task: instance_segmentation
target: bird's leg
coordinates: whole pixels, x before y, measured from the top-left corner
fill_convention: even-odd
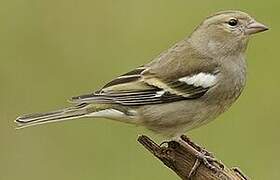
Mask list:
[[[193,147],[198,151],[203,153],[208,156],[214,157],[213,153],[208,151],[203,147],[194,142],[188,137],[185,135],[181,135],[180,138]]]
[[[198,145],[190,140],[187,136],[183,135],[183,137],[182,135],[180,140],[179,138],[179,143],[190,151],[196,156],[196,160],[188,176],[189,179],[194,175],[197,169],[201,164],[202,163],[208,168],[216,172],[220,171],[220,168],[224,169],[224,165],[219,161],[215,158],[213,157],[212,153],[210,153],[203,148],[202,148]],[[216,166],[217,164],[218,166],[218,167]],[[216,164],[213,164],[214,163]]]

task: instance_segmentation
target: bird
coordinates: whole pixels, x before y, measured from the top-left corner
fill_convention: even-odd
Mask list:
[[[19,128],[29,127],[35,125],[81,118],[105,118],[127,123],[139,125],[169,138],[175,137],[206,124],[215,119],[229,108],[238,98],[245,87],[246,81],[247,62],[245,58],[245,54],[250,37],[254,34],[268,30],[268,27],[257,21],[248,14],[244,12],[236,10],[228,10],[215,13],[209,16],[195,28],[193,32],[157,56],[150,62],[144,65],[138,67],[114,79],[98,90],[87,94],[73,97],[70,100],[72,106],[49,112],[23,115],[19,117],[15,120]]]
[[[106,118],[132,124],[142,125],[151,130],[169,137],[174,137],[205,124],[216,118],[230,107],[237,99],[240,95],[246,83],[246,74],[247,64],[245,58],[245,53],[250,36],[257,33],[268,30],[268,27],[258,22],[245,12],[232,10],[218,12],[209,16],[188,36],[163,52],[150,62],[118,77],[112,80],[99,90],[88,94],[72,97],[70,100],[73,106],[45,113],[37,113],[20,116],[15,120],[19,127],[25,127],[52,122],[81,118]]]

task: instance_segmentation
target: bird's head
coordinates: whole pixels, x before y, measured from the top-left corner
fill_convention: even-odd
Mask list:
[[[266,26],[258,22],[246,13],[239,11],[223,11],[215,14],[206,18],[195,30],[192,34],[190,38],[191,43],[202,50],[213,55],[231,55],[237,53],[243,53],[246,49],[248,41],[250,36],[259,32],[269,30]]]

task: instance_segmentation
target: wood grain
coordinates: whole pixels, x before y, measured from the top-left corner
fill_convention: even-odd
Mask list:
[[[190,172],[197,159],[192,149],[182,145],[179,141],[173,141],[165,142],[166,146],[161,146],[157,144],[148,137],[143,135],[138,138],[139,142],[156,157],[161,160],[164,164],[175,172],[181,179],[185,180],[189,179],[194,180],[249,180],[249,178],[244,175],[238,168],[229,168],[225,166],[221,168],[216,165],[220,170],[219,171],[215,171],[208,168],[201,162],[197,170],[194,175],[190,178],[188,178]],[[185,141],[189,139],[185,136],[181,136],[181,140]],[[197,148],[198,147],[196,144],[192,144]]]

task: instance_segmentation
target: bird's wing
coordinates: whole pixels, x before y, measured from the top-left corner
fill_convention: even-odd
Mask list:
[[[140,67],[130,72],[118,77],[104,86],[101,90],[94,93],[74,97],[70,100],[74,103],[96,103],[115,104],[119,104],[125,106],[136,106],[156,104],[163,103],[168,103],[176,101],[191,99],[195,99],[200,97],[204,95],[207,91],[217,83],[217,79],[218,71],[215,69],[209,69],[209,71],[195,71],[192,73],[184,74],[184,73],[173,79],[167,78],[162,78],[153,72],[153,67]]]
[[[104,86],[101,90],[94,93],[73,97],[71,101],[75,103],[98,103],[119,104],[125,106],[137,106],[153,104],[166,103],[183,100],[199,98],[205,94],[209,89],[217,84],[219,71],[218,66],[215,62],[204,54],[199,53],[194,49],[187,42],[183,40],[161,54],[154,60],[150,63],[144,66],[138,68],[123,75],[118,77]]]

